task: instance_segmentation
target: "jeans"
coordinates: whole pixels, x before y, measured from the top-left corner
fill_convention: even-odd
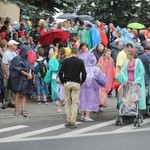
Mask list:
[[[58,83],[57,82],[56,91],[57,95],[59,99],[59,100],[63,101],[64,99],[64,88],[62,84]]]
[[[8,84],[8,79],[4,78],[4,82],[5,92],[5,96],[4,100],[5,98],[4,105],[13,104],[14,104],[14,101],[15,93],[11,91],[11,90],[7,88]]]
[[[47,85],[44,81],[44,78],[38,77],[36,77],[36,85],[37,95],[44,95],[48,94],[47,92],[47,88],[46,90],[47,87]]]

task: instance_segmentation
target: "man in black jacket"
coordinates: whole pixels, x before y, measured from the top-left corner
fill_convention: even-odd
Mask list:
[[[59,77],[62,84],[64,84],[65,98],[65,108],[66,118],[67,124],[66,122],[65,126],[70,128],[73,129],[77,127],[76,125],[76,121],[78,109],[78,104],[80,91],[80,87],[86,79],[86,72],[85,68],[84,63],[81,59],[77,58],[78,50],[76,47],[73,47],[71,53],[72,53],[71,57],[64,60],[61,68],[59,73]],[[72,108],[71,105],[71,99],[72,101]],[[82,73],[82,76],[79,75]]]

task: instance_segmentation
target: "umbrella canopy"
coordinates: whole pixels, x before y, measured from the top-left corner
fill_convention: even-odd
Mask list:
[[[137,22],[133,22],[135,23],[130,23],[126,26],[129,28],[134,29],[142,29],[146,28],[144,25]]]
[[[93,25],[90,21],[86,20],[84,22],[85,25],[91,24],[89,25]]]
[[[74,19],[78,17],[78,15],[73,13],[67,13],[63,14],[57,17],[57,19]]]
[[[87,20],[85,21],[93,21],[95,19],[91,16],[89,15],[79,15],[78,18],[79,20],[83,21]]]
[[[65,41],[69,38],[70,34],[68,31],[61,29],[53,29],[49,31],[44,34],[40,37],[38,41],[42,44],[40,45],[46,45],[53,44],[54,39],[56,39],[57,38],[63,40],[61,41]]]

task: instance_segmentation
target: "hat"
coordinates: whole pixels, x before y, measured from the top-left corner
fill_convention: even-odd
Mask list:
[[[9,46],[14,44],[18,45],[19,43],[14,40],[10,40],[8,43]]]
[[[31,49],[30,47],[24,44],[20,46],[20,50],[23,51],[27,51]]]
[[[26,57],[28,52],[31,48],[28,46],[23,44],[23,45],[20,46],[20,56],[22,57]]]

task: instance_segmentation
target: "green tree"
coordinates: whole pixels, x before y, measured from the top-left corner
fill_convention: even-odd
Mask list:
[[[88,0],[87,3],[88,4],[82,5],[82,7],[78,13],[87,14],[91,15],[96,18],[95,19],[106,22],[106,23],[113,22],[117,25],[119,25],[123,27],[126,27],[129,22],[132,22],[137,21],[142,23],[146,25],[148,25],[150,20],[150,12],[149,14],[150,1],[148,0],[135,0],[137,1],[129,0],[101,0],[97,1],[93,0]]]
[[[97,20],[103,21],[107,23],[112,22],[123,27],[126,27],[128,23],[132,22],[137,21],[146,25],[147,26],[149,26],[150,18],[149,8],[150,6],[150,1],[148,0],[134,0],[136,1],[130,0],[98,0],[100,1],[92,0],[0,0],[4,2],[9,2],[16,3],[21,9],[21,13],[24,14],[28,14],[31,18],[31,16],[35,17],[36,15],[38,16],[39,12],[46,12],[52,16],[58,9],[62,12],[66,13],[67,12],[81,14],[88,14],[92,16]]]
[[[142,5],[139,7],[138,13],[137,11],[138,15],[138,21],[144,24],[148,27],[150,26],[150,22],[149,24],[150,20],[150,14],[149,10],[150,6],[150,1],[148,0],[141,0],[137,1]]]

